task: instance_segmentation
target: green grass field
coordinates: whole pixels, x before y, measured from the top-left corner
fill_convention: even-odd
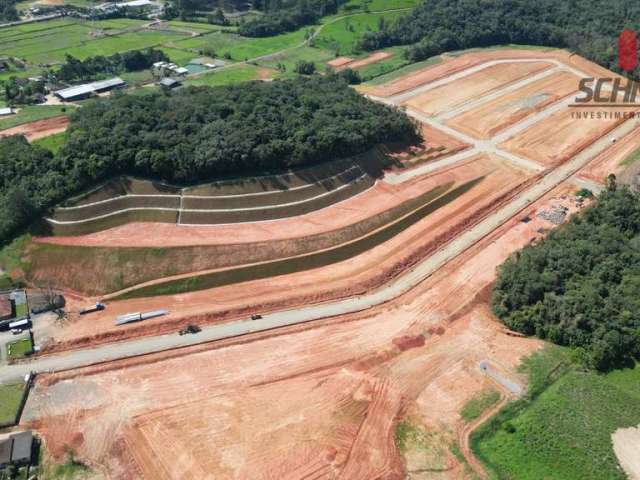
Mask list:
[[[474,434],[472,444],[476,453],[491,470],[493,478],[526,480],[621,479],[625,478],[619,467],[612,448],[611,435],[618,428],[637,426],[640,422],[640,367],[614,371],[605,375],[592,372],[584,372],[570,365],[568,353],[558,347],[549,346],[526,363],[530,376],[530,392],[527,399],[509,405]]]
[[[185,85],[202,86],[202,85],[213,86],[218,86],[244,82],[259,79],[259,67],[244,64],[217,71],[213,71],[185,81]]]
[[[65,132],[52,135],[37,140],[32,143],[35,145],[37,145],[50,151],[55,154],[59,151],[63,144],[66,136]]]
[[[9,423],[14,422],[21,401],[24,389],[24,384],[20,383],[14,384],[0,385],[0,424]]]
[[[33,349],[33,345],[30,338],[26,338],[6,343],[7,355],[9,359],[18,359],[23,358],[31,353]]]
[[[22,124],[59,116],[68,115],[73,112],[75,107],[67,105],[63,107],[55,105],[35,105],[21,108],[18,113],[7,117],[0,120],[0,130],[8,129]]]
[[[391,22],[400,16],[404,15],[406,12],[390,12],[386,13],[363,13],[332,21],[324,26],[314,41],[315,46],[343,55],[351,55],[361,53],[356,47],[357,40],[366,32],[379,30],[379,23],[383,18],[385,22]]]
[[[7,28],[0,31],[0,56],[11,56],[20,58],[32,65],[61,63],[67,53],[81,59],[97,55],[111,55],[118,52],[166,44],[189,37],[189,32],[141,30],[133,31],[119,31],[138,27],[146,22],[130,19],[120,19],[97,21],[86,21],[75,19],[57,19],[49,21]]]

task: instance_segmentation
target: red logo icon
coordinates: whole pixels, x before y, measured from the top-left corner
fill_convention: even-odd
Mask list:
[[[626,28],[619,36],[618,43],[618,47],[619,65],[621,69],[627,72],[632,72],[638,65],[638,38],[636,32]]]

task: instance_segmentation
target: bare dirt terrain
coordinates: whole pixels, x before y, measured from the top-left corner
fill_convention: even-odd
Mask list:
[[[532,214],[537,210],[560,202],[575,211],[573,199],[564,193],[576,188],[566,184],[531,209],[532,222],[513,220],[405,296],[374,310],[261,335],[252,340],[230,341],[39,377],[23,417],[23,424],[36,428],[44,437],[48,453],[60,459],[70,445],[84,461],[108,472],[111,478],[291,478],[403,478],[403,462],[393,444],[395,423],[406,414],[423,427],[451,439],[464,425],[458,413],[463,404],[486,386],[486,380],[476,364],[487,357],[515,382],[523,382],[515,369],[522,357],[539,348],[540,341],[506,335],[486,307],[488,287],[495,277],[495,268],[511,251],[540,236],[537,230],[553,226]],[[460,478],[460,468],[450,454],[444,469],[445,478]],[[166,460],[167,448],[172,452],[172,461]]]
[[[406,75],[386,84],[375,87],[364,85],[357,88],[364,93],[382,97],[387,97],[411,90],[431,82],[441,79],[491,60],[542,58],[561,61],[566,66],[579,69],[590,75],[595,76],[615,77],[615,74],[581,57],[562,50],[529,50],[507,49],[488,49],[455,56],[443,55],[441,63]]]
[[[519,89],[514,92],[500,97],[493,101],[464,113],[446,122],[451,127],[477,138],[488,139],[508,126],[531,114],[539,111],[545,107],[575,92],[579,78],[571,72],[558,72]]]
[[[579,110],[567,107],[560,112],[554,114],[501,144],[500,147],[510,152],[532,159],[545,165],[552,166],[562,163],[622,123],[625,119],[607,118],[573,118],[573,110]],[[608,112],[613,114],[621,109],[609,109]]]
[[[616,144],[611,148],[597,157],[585,168],[579,173],[580,177],[599,182],[603,182],[605,178],[612,173],[618,176],[625,170],[626,166],[622,164],[630,155],[640,148],[640,128],[636,128],[633,132],[621,139],[617,139]]]
[[[337,72],[348,68],[355,70],[371,64],[376,63],[391,57],[393,55],[388,52],[375,52],[362,59],[355,60],[348,57],[341,57],[326,63],[329,65],[334,67]]]
[[[640,427],[619,429],[612,434],[612,440],[615,453],[626,474],[629,476],[629,480],[640,480],[640,455],[637,453],[640,452]]]
[[[492,66],[460,79],[436,88],[409,100],[404,104],[432,116],[457,106],[474,97],[481,96],[515,81],[550,68],[551,64],[544,62],[527,62],[525,63],[505,63]]]
[[[421,180],[422,187],[427,191],[436,186],[452,182],[461,183],[484,176],[484,180],[452,202],[429,215],[392,239],[363,254],[339,263],[295,274],[253,281],[245,287],[252,291],[252,308],[264,311],[307,303],[313,303],[364,291],[379,284],[434,248],[440,242],[487,210],[493,208],[495,203],[527,179],[527,172],[507,165],[494,158],[478,158]],[[71,316],[70,323],[60,331],[56,339],[60,344],[49,347],[59,349],[113,340],[114,336],[147,334],[168,329],[175,332],[181,323],[196,319],[201,322],[223,322],[233,318],[249,316],[245,291],[234,285],[214,289],[169,296],[109,302],[107,310],[89,316]],[[123,313],[169,307],[170,315],[143,323],[119,327],[114,326],[115,316]],[[70,310],[81,307],[80,302],[71,302]],[[210,302],[213,294],[216,302]]]
[[[65,131],[69,123],[69,118],[65,116],[61,116],[24,124],[8,129],[0,131],[0,137],[15,135],[23,135],[30,141],[32,141]]]
[[[314,269],[185,294],[108,302],[107,310],[87,317],[71,316],[69,324],[56,332],[48,353],[154,334],[176,335],[176,330],[187,323],[210,324],[347,297],[374,293],[402,273],[409,276],[471,231],[480,233],[441,266],[399,296],[365,310],[233,338],[38,376],[21,422],[42,434],[47,455],[62,460],[69,448],[96,470],[116,479],[255,479],[286,478],[343,479],[466,478],[485,475],[467,447],[468,433],[476,426],[466,424],[459,414],[466,402],[496,381],[478,366],[485,362],[518,392],[524,390],[526,380],[517,368],[523,358],[542,346],[539,340],[508,335],[489,310],[489,299],[498,266],[516,250],[541,240],[548,231],[587,205],[573,195],[584,182],[569,178],[581,165],[585,171],[611,153],[618,158],[633,145],[639,128],[625,123],[619,143],[608,142],[606,135],[619,121],[570,120],[569,108],[558,103],[571,82],[532,82],[521,91],[507,88],[517,80],[544,71],[546,62],[536,61],[488,66],[474,84],[476,72],[427,92],[446,89],[448,97],[416,95],[426,113],[446,113],[451,107],[480,106],[481,96],[490,93],[485,106],[506,106],[507,127],[478,126],[509,152],[517,153],[521,158],[499,151],[494,143],[477,141],[434,117],[421,120],[447,137],[433,141],[453,150],[444,156],[410,164],[415,155],[400,156],[409,174],[394,183],[384,178],[366,193],[308,216],[273,222],[176,230],[174,225],[131,225],[80,237],[81,245],[130,245],[136,229],[145,229],[144,246],[246,243],[257,240],[289,239],[332,229],[394,204],[400,204],[439,185],[479,181],[456,197],[386,241],[354,257]],[[557,51],[500,50],[475,52],[453,58],[375,89],[380,95],[396,95],[494,59],[549,59],[590,74],[603,74],[603,70],[576,56]],[[117,313],[169,308],[169,316],[124,327],[113,326]],[[398,422],[409,422],[418,433],[414,446],[400,452],[394,442]],[[512,104],[542,91],[556,96],[554,100],[522,110]],[[490,229],[470,228],[503,207]],[[448,446],[459,443],[469,466],[460,463]],[[70,298],[69,307],[72,312],[90,300]],[[529,167],[535,161],[544,165],[545,171]],[[45,239],[63,244],[70,239]],[[617,454],[624,459],[632,450]]]

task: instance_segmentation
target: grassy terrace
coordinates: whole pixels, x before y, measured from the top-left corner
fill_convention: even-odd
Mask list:
[[[389,240],[402,232],[418,221],[450,203],[482,181],[481,177],[451,189],[452,185],[443,185],[423,194],[418,200],[423,203],[412,211],[404,213],[400,218],[395,218],[378,230],[347,243],[342,244],[330,249],[290,258],[271,261],[255,265],[243,266],[209,274],[199,275],[177,280],[162,282],[151,286],[138,288],[122,295],[118,299],[175,294],[218,287],[246,281],[299,272],[340,262],[361,254]]]
[[[33,344],[30,338],[26,338],[6,343],[7,352],[7,356],[10,360],[24,358],[32,352],[33,348]]]
[[[14,421],[20,404],[25,387],[23,383],[18,383],[16,384],[0,385],[0,424],[10,423]]]
[[[540,353],[535,354],[524,363],[530,377],[530,388],[527,398],[506,406],[496,417],[480,428],[472,438],[472,445],[477,455],[489,468],[494,478],[516,478],[524,480],[625,479],[612,449],[611,434],[618,428],[637,426],[640,422],[640,367],[617,370],[605,375],[582,371],[572,364],[568,352],[558,347],[548,346]]]

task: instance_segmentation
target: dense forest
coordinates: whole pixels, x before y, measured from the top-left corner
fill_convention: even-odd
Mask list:
[[[426,0],[407,15],[400,18],[382,31],[364,34],[359,45],[367,51],[402,44],[413,45],[407,49],[407,57],[415,62],[446,51],[511,43],[561,47],[570,49],[608,68],[617,69],[617,36],[626,27],[640,30],[640,2],[633,0],[611,0],[605,4],[595,0],[540,0],[533,2],[524,0]]]
[[[378,143],[417,139],[417,127],[401,112],[368,100],[351,89],[342,77],[334,75],[269,82],[257,82],[225,87],[192,87],[169,93],[157,93],[140,96],[123,95],[92,101],[73,114],[64,145],[55,157],[45,150],[28,144],[22,137],[0,138],[0,241],[6,240],[20,227],[69,194],[92,185],[98,181],[124,172],[179,183],[200,182],[228,175],[238,175],[280,170],[362,153]]]
[[[138,71],[150,68],[155,62],[162,61],[169,61],[168,56],[162,51],[155,49],[148,49],[144,50],[134,50],[109,56],[96,56],[81,60],[67,54],[65,62],[55,73],[56,78],[61,81],[68,82],[82,80],[93,80],[100,76],[107,74],[115,74],[121,72],[125,72]]]
[[[15,6],[15,0],[0,0],[0,22],[7,22],[19,20],[18,12]]]
[[[600,195],[597,205],[574,217],[567,225],[559,227],[538,245],[528,247],[509,259],[500,268],[492,299],[493,310],[510,328],[563,345],[574,347],[590,365],[601,370],[606,370],[640,358],[640,198],[625,188],[614,187]]]
[[[257,6],[265,11],[265,15],[256,18],[243,23],[239,26],[239,33],[244,36],[255,37],[264,37],[295,30],[303,26],[313,24],[323,16],[337,13],[339,6],[347,1],[345,0],[272,0],[260,2]]]

